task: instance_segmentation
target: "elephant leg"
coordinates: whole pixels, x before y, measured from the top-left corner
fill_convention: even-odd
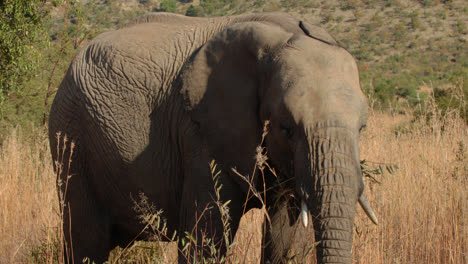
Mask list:
[[[300,220],[296,218],[297,210],[290,208],[292,206],[285,201],[281,201],[273,210],[270,210],[271,223],[265,222],[266,226],[264,236],[264,252],[262,255],[262,263],[312,263],[313,259],[313,242],[308,239],[313,237],[313,229],[311,224],[306,228],[301,224]]]
[[[59,166],[63,168],[59,176],[59,195],[62,206],[61,210],[62,214],[64,242],[63,241],[65,258],[67,263],[82,263],[86,257],[92,261],[98,263],[102,263],[107,260],[110,249],[111,226],[108,218],[99,207],[93,193],[90,188],[88,180],[89,176],[84,163],[75,153],[80,153],[76,146],[73,151],[74,155],[71,159],[65,159],[70,166]],[[63,157],[70,157],[65,150]]]
[[[236,183],[228,176],[221,174],[223,187],[220,190],[222,201],[217,201],[223,203],[230,201],[227,207],[228,209],[222,213],[220,208],[215,203],[215,197],[214,186],[212,181],[208,184],[196,179],[186,181],[182,198],[181,217],[179,232],[179,249],[183,249],[185,245],[181,243],[181,238],[188,242],[188,237],[182,232],[187,231],[194,240],[187,250],[183,251],[179,250],[179,263],[198,263],[195,259],[205,258],[209,262],[219,263],[221,259],[226,253],[227,243],[232,243],[239,226],[240,221],[244,208],[245,194],[241,192]],[[210,186],[213,190],[207,190],[205,186]],[[210,250],[214,244],[215,252]],[[225,241],[226,235],[230,241]]]
[[[187,162],[184,173],[183,193],[181,200],[179,231],[179,263],[191,263],[195,261],[194,259],[208,258],[216,262],[226,254],[226,246],[224,237],[225,227],[222,221],[222,214],[216,202],[217,196],[215,189],[215,184],[208,160],[208,156],[198,152],[194,159]],[[231,194],[235,193],[230,182],[224,181],[227,177],[222,173],[219,177],[218,187],[223,184],[222,188],[220,189],[221,203],[234,199]],[[182,250],[185,246],[181,240],[189,240],[185,232],[189,233],[191,238],[190,245],[184,250]],[[235,232],[232,228],[237,229],[238,223],[231,228],[231,232]],[[230,216],[232,211],[228,211],[225,216]],[[216,249],[214,252],[210,250],[211,245]],[[234,217],[240,219],[240,212]],[[230,223],[240,220],[233,221],[231,217]],[[234,211],[240,211],[239,209],[235,209]]]
[[[223,242],[223,234],[224,230],[219,210],[215,204],[213,198],[216,197],[213,191],[207,189],[208,186],[213,187],[213,184],[203,184],[198,181],[189,179],[184,184],[180,214],[179,237],[179,249],[184,248],[182,240],[191,244],[185,251],[179,251],[179,263],[192,263],[194,258],[198,259],[202,258],[210,258],[214,257],[210,252],[208,242],[213,243],[217,251],[214,255],[224,255],[226,247]],[[186,232],[190,233],[190,238],[184,233]]]

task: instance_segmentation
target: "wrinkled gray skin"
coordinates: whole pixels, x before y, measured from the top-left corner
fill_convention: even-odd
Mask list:
[[[338,46],[330,36],[320,29],[297,20],[286,14],[276,13],[205,19],[166,14],[148,15],[119,30],[102,34],[96,38],[76,56],[59,88],[50,113],[49,129],[53,160],[63,162],[59,175],[59,191],[65,193],[64,226],[67,249],[77,263],[86,256],[97,262],[105,261],[110,250],[117,245],[127,246],[143,229],[133,208],[140,192],[144,193],[155,207],[164,211],[170,233],[192,231],[198,218],[197,234],[205,233],[220,242],[223,229],[217,209],[201,212],[215,197],[209,163],[214,158],[221,169],[221,200],[230,202],[231,228],[235,235],[244,208],[248,187],[230,168],[234,168],[254,182],[258,190],[263,190],[262,177],[249,178],[255,163],[255,149],[260,143],[264,121],[270,120],[269,133],[264,144],[271,164],[280,176],[266,175],[270,213],[274,222],[267,228],[264,261],[282,262],[291,244],[287,235],[281,235],[282,230],[298,223],[299,201],[304,200],[310,210],[316,241],[321,241],[317,249],[318,263],[351,263],[352,232],[356,203],[363,190],[358,151],[359,133],[366,120],[366,100],[360,88],[356,63],[350,54]],[[56,145],[58,132],[67,136],[67,143]],[[287,210],[290,216],[286,224],[278,220]],[[246,208],[259,207],[259,202],[251,199]],[[69,150],[72,140],[75,144],[71,155]]]

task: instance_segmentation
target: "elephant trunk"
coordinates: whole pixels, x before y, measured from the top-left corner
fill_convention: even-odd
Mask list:
[[[344,200],[353,195],[338,187],[332,188],[324,188],[312,199],[316,200],[311,203],[316,205],[311,210],[313,217],[313,222],[315,233],[315,240],[320,242],[317,247],[317,258],[319,263],[351,263],[351,257],[354,216],[355,212],[355,207],[353,202]]]
[[[352,243],[355,206],[363,187],[360,171],[357,139],[349,129],[335,127],[328,129],[322,129],[312,134],[307,135],[308,144],[307,154],[300,156],[307,156],[305,162],[309,165],[306,171],[298,172],[302,175],[295,175],[299,178],[298,185],[298,191],[308,209],[311,213],[315,234],[315,241],[320,242],[317,246],[317,257],[318,263],[352,263]]]

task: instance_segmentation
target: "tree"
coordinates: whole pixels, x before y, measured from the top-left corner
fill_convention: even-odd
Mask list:
[[[44,8],[45,0],[4,0],[0,2],[0,106],[2,105],[10,92],[21,87],[22,83],[34,75],[34,71],[39,65],[40,52],[39,52],[41,45],[46,43],[48,40],[46,32],[42,26],[46,16],[47,15]]]

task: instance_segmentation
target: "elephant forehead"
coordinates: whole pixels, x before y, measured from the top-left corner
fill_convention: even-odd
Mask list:
[[[352,126],[358,123],[365,107],[360,97],[356,96],[353,90],[347,84],[338,82],[334,83],[327,82],[325,83],[318,81],[314,83],[296,84],[288,90],[284,97],[284,102],[289,111],[292,115],[296,123],[311,124],[319,120],[341,120]]]
[[[326,49],[323,53],[319,54],[313,53],[307,50],[296,49],[292,49],[283,61],[282,71],[287,71],[287,74],[281,74],[280,89],[283,89],[284,95],[283,99],[286,106],[290,111],[297,123],[314,120],[333,119],[344,119],[351,124],[356,124],[366,107],[366,103],[365,98],[360,88],[358,71],[355,63],[351,56],[347,56],[340,52],[331,52]]]
[[[340,47],[327,44],[310,38],[300,37],[287,47],[284,50],[281,55],[283,64],[290,65],[291,68],[302,69],[306,72],[305,75],[310,75],[310,71],[329,72],[335,74],[347,74],[346,78],[353,78],[358,77],[358,72],[356,63],[353,57],[347,51]]]

